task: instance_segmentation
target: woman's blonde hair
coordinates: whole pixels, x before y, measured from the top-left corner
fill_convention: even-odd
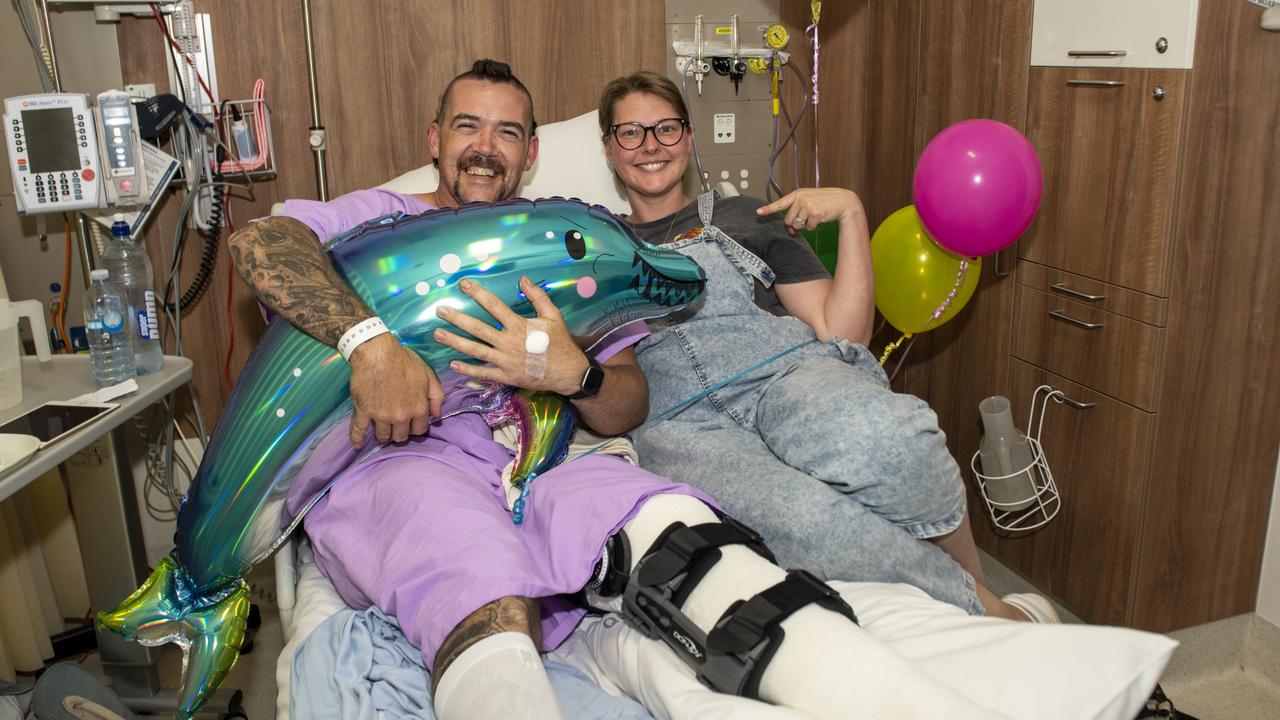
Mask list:
[[[603,90],[598,106],[598,118],[603,138],[607,139],[614,124],[614,111],[617,103],[632,94],[639,92],[648,93],[667,101],[675,108],[681,120],[691,127],[689,112],[678,87],[670,79],[650,71],[639,71],[630,75],[617,78],[608,83]]]

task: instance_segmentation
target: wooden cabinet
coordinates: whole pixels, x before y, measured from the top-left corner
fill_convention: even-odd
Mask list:
[[[1197,0],[1035,0],[1031,64],[1037,66],[1178,68],[1191,68],[1195,39]]]
[[[1039,213],[1020,249],[1021,258],[1154,295],[1168,296],[1170,248],[1187,93],[1188,70],[1032,68],[1030,74],[1027,133],[1042,161],[1046,190]]]
[[[1170,13],[1193,12],[1194,65],[1145,66],[1053,60],[1054,67],[1021,66],[1023,83],[1012,82],[1017,55],[1001,54],[999,104],[1004,116],[922,92],[918,119],[937,107],[1003,119],[1019,117],[1045,168],[1045,194],[1039,216],[1017,247],[1013,278],[985,276],[973,304],[950,323],[921,337],[901,386],[931,402],[966,475],[980,436],[977,402],[987,395],[1006,394],[1023,420],[1035,387],[1047,382],[1089,409],[1050,404],[1041,440],[1064,503],[1058,517],[1041,530],[1018,537],[996,533],[981,504],[970,497],[978,543],[1086,620],[1167,631],[1227,617],[1254,609],[1280,440],[1280,327],[1274,317],[1280,298],[1280,135],[1275,129],[1280,83],[1253,68],[1280,66],[1280,36],[1258,29],[1259,6],[1232,0],[1169,1]],[[1105,32],[1090,42],[1088,28],[1108,25],[1088,10],[1103,1],[1034,0],[1036,33],[1047,19],[1041,8],[1076,8],[1071,44],[1106,50]],[[1009,89],[1020,87],[1025,114],[1010,111]],[[923,47],[926,69],[935,49]],[[1127,31],[1138,38],[1155,26]],[[926,18],[939,11],[926,2]]]
[[[1044,383],[1064,392],[1072,404],[1051,404],[1041,437],[1042,448],[1053,472],[1063,505],[1058,517],[1033,536],[1034,540],[991,535],[987,547],[1046,592],[1057,598],[1081,616],[1097,623],[1125,625],[1134,596],[1132,578],[1137,567],[1147,464],[1154,431],[1154,416],[1022,361],[1012,361],[1009,379],[1011,404],[1021,411],[1028,407],[1034,390]]]
[[[1156,388],[1164,350],[1164,330],[1084,303],[1019,285],[1013,325],[1013,356],[1074,380],[1143,410],[1155,411]]]

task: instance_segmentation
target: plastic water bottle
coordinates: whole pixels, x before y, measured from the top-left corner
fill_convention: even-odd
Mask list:
[[[84,300],[85,327],[89,342],[93,377],[96,385],[106,387],[120,383],[136,375],[135,355],[130,330],[130,317],[132,311],[121,289],[109,280],[110,274],[107,269],[94,269],[90,274],[91,286],[86,293]]]
[[[159,334],[157,300],[153,285],[153,272],[148,254],[132,239],[129,226],[122,214],[115,214],[112,230],[113,241],[105,250],[101,258],[103,267],[109,270],[111,279],[123,292],[128,303],[134,311],[130,324],[134,342],[137,372],[143,374],[159,371],[163,364],[163,350]]]

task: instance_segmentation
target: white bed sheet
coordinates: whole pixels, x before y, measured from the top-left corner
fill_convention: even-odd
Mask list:
[[[833,582],[854,609],[863,628],[928,673],[976,703],[1015,718],[1043,720],[1131,720],[1148,697],[1178,643],[1164,636],[1121,628],[1080,625],[1037,625],[969,616],[959,609],[932,599],[916,588],[899,584]],[[714,693],[702,686],[674,653],[643,638],[613,615],[588,618],[551,657],[585,673],[608,692],[640,700],[656,717],[677,720],[728,718],[739,720],[798,718],[796,713],[748,700]],[[333,614],[346,607],[329,581],[318,571],[306,542],[281,549],[286,554],[277,569],[288,566],[296,548],[296,582],[289,584],[289,570],[277,571],[286,643],[277,662],[277,719],[289,719],[290,679],[294,652],[312,631]]]

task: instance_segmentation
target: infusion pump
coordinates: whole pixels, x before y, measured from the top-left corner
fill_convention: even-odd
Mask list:
[[[19,214],[55,212],[101,207],[103,203],[100,153],[94,117],[88,96],[83,94],[61,93],[13,97],[5,100],[4,126],[12,176]]]

